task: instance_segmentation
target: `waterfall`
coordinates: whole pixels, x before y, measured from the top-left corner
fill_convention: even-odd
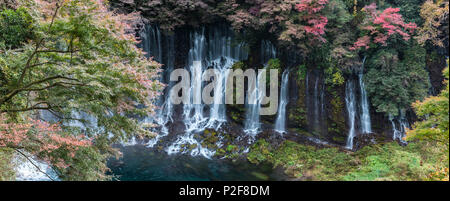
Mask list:
[[[405,143],[406,141],[402,139],[405,137],[407,127],[408,128],[410,128],[410,125],[408,121],[405,116],[405,113],[402,111],[400,111],[400,115],[397,117],[395,117],[391,114],[389,114],[389,119],[392,125],[393,135],[393,140],[398,140],[401,142]]]
[[[364,65],[365,63],[366,58],[364,58],[363,61],[362,67],[358,76],[359,80],[360,89],[361,97],[361,119],[360,117],[361,125],[361,133],[365,134],[372,133],[371,126],[370,112],[369,107],[369,103],[363,80]]]
[[[311,133],[316,134],[323,134],[327,132],[326,114],[325,105],[325,85],[323,79],[321,81],[318,70],[315,70],[307,72],[306,77],[305,89],[306,103],[307,108],[308,128]]]
[[[205,49],[206,43],[206,39],[204,33],[204,28],[199,32],[191,33],[191,47],[188,54],[188,70],[191,74],[191,81],[190,88],[188,92],[191,98],[189,103],[183,106],[183,111],[184,121],[186,128],[186,132],[190,132],[205,129],[207,118],[205,118],[203,113],[204,107],[202,103],[202,77],[204,69],[203,62],[206,56]]]
[[[256,87],[248,87],[248,100],[254,100],[254,102],[247,101],[246,108],[246,118],[244,132],[253,138],[257,134],[260,132],[260,112],[262,95],[262,91],[259,87],[259,81],[262,75],[261,72],[263,71],[258,71],[257,78],[254,83],[249,83],[249,85],[253,85]],[[271,42],[266,40],[261,40],[261,53],[260,51],[261,64],[266,68],[269,60],[276,57],[277,52],[275,46]],[[250,90],[253,88],[253,91]]]
[[[319,82],[319,76],[316,76],[316,79],[314,85],[313,97],[314,99],[314,109],[313,107],[314,114],[313,118],[314,118],[315,131],[319,131],[320,130],[319,119],[319,101],[320,103],[319,96],[318,86]]]
[[[189,51],[188,60],[189,65],[188,69],[191,74],[191,87],[189,91],[191,98],[191,104],[184,104],[184,111],[185,123],[187,128],[186,132],[199,131],[209,128],[218,129],[223,122],[226,122],[226,108],[224,103],[225,99],[225,89],[228,69],[237,61],[242,60],[247,58],[247,53],[242,50],[245,44],[241,43],[235,46],[231,46],[232,35],[228,29],[224,30],[219,27],[216,27],[209,30],[208,39],[206,39],[205,28],[198,32],[191,33],[191,47]],[[221,103],[209,105],[209,116],[206,115],[205,106],[201,100],[201,94],[203,85],[202,78],[203,73],[209,66],[216,70],[217,85],[214,89],[214,103]]]
[[[53,180],[57,181],[61,179],[59,179],[57,174],[51,166],[47,162],[37,159],[27,152],[23,150],[20,151],[27,156],[27,158],[20,154],[15,154],[13,158],[12,163],[14,164],[15,178],[16,181],[49,181]]]
[[[211,128],[215,128],[216,130],[220,127],[222,123],[226,122],[226,108],[224,103],[223,105],[223,103],[225,96],[224,97],[226,90],[226,82],[228,75],[229,71],[226,70],[231,66],[233,61],[231,60],[226,60],[227,64],[223,65],[220,65],[215,69],[218,70],[218,74],[216,74],[217,82],[217,84],[214,90],[214,103],[209,107],[211,107],[210,112],[210,117],[208,122],[207,127]],[[216,104],[216,103],[220,103],[221,104]]]
[[[167,123],[172,122],[173,105],[169,99],[170,97],[170,90],[174,83],[169,82],[170,74],[174,69],[175,39],[174,35],[166,35],[162,34],[158,26],[152,25],[145,25],[145,27],[139,35],[142,41],[138,46],[142,47],[147,57],[151,57],[163,65],[164,67],[162,74],[159,81],[167,85],[163,92],[164,95],[160,96],[156,103],[158,107],[154,116],[149,116],[144,118],[141,123],[146,124],[156,124],[158,129],[152,129],[159,134],[148,142],[147,143],[147,147],[153,147],[158,142],[161,137],[168,135],[168,128],[166,127]],[[131,140],[123,145],[132,145],[136,144],[136,139],[133,137]]]
[[[349,121],[349,131],[347,139],[346,148],[351,149],[353,149],[353,139],[355,136],[355,130],[356,112],[357,114],[356,105],[355,88],[354,83],[352,80],[348,80],[346,84],[346,88],[345,93],[346,97],[345,98],[346,105]]]
[[[263,74],[261,73],[264,71],[258,71],[257,79],[253,83],[249,83],[249,85],[254,85],[254,87],[249,86],[248,93],[248,100],[246,106],[247,111],[246,114],[246,118],[244,132],[253,137],[260,132],[260,112],[262,97],[262,90],[259,89],[259,83]],[[254,100],[251,103],[250,100]]]
[[[364,69],[364,65],[367,57],[364,57],[361,68],[358,73],[359,95],[359,99],[360,103],[357,105],[357,98],[355,82],[351,77],[347,82],[346,87],[345,98],[349,124],[349,130],[346,147],[349,149],[353,149],[353,140],[356,135],[356,126],[357,128],[356,121],[357,117],[359,117],[360,128],[359,130],[361,134],[368,134],[372,133],[371,126],[370,109],[370,105],[368,99],[367,93],[365,89],[365,85],[363,81]]]
[[[227,73],[234,63],[238,61],[247,59],[248,55],[244,48],[245,44],[243,43],[232,45],[233,35],[230,29],[222,26],[209,27],[208,29],[204,27],[200,30],[191,32],[190,37],[190,47],[188,55],[187,69],[191,75],[191,85],[188,91],[191,98],[189,103],[183,105],[183,116],[186,129],[184,134],[178,136],[175,142],[170,145],[166,150],[169,154],[181,152],[181,147],[186,144],[195,145],[195,148],[190,151],[191,156],[200,155],[210,158],[215,152],[203,147],[199,141],[195,138],[195,134],[208,128],[219,129],[223,123],[227,121],[226,116],[225,97]],[[217,84],[214,89],[214,103],[210,105],[202,104],[203,74],[209,67],[216,70],[215,80]]]
[[[261,64],[267,64],[267,62],[271,59],[276,58],[277,54],[277,51],[275,47],[270,41],[266,40],[262,40],[261,43],[261,55],[260,53],[261,60]]]
[[[158,26],[149,25],[145,25],[144,29],[140,34],[141,42],[142,43],[138,45],[141,46],[146,54],[147,57],[153,57],[153,59],[159,62],[162,62],[162,56],[163,54],[161,42],[161,34],[160,30]]]
[[[279,132],[280,133],[285,133],[286,131],[286,107],[288,103],[288,97],[289,71],[285,70],[282,75],[282,81],[279,106],[278,108],[278,112],[275,125],[275,131]]]

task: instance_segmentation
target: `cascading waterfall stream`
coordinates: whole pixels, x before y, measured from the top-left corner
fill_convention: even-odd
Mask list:
[[[325,84],[323,79],[321,79],[320,74],[317,69],[306,73],[305,91],[305,95],[307,107],[308,130],[315,135],[319,135],[327,133],[326,113],[325,106]]]
[[[15,154],[12,160],[13,165],[14,163],[15,177],[16,181],[58,181],[60,180],[57,173],[54,170],[47,162],[39,160],[27,152],[23,150],[22,151],[23,154],[27,155],[27,159],[26,157],[20,154]]]
[[[249,83],[249,85],[254,85],[254,87],[249,87],[248,92],[248,97],[249,95],[248,101],[246,105],[247,110],[246,114],[246,118],[244,132],[248,135],[253,139],[260,131],[261,124],[260,123],[260,111],[262,98],[263,94],[261,89],[259,89],[259,83],[263,74],[262,71],[258,71],[257,79],[256,79],[254,83]],[[250,101],[253,100],[253,102]]]
[[[318,86],[319,82],[319,76],[317,76],[314,85],[314,89],[313,93],[314,101],[314,119],[315,131],[319,131],[320,130],[319,119],[319,106],[320,102],[319,97],[320,99],[319,94]]]
[[[289,89],[288,91],[289,79],[289,71],[285,70],[282,75],[282,81],[279,106],[278,108],[278,112],[275,124],[275,131],[281,133],[285,133],[286,131],[286,107],[288,103],[288,95]]]
[[[348,80],[346,84],[346,88],[345,92],[346,96],[345,99],[348,116],[349,124],[349,131],[347,139],[346,148],[349,149],[353,149],[353,140],[355,136],[355,130],[356,114],[357,112],[356,107],[356,103],[355,88],[354,83],[352,80]]]
[[[267,65],[267,63],[269,60],[277,57],[277,51],[275,47],[270,41],[266,40],[262,40],[261,43],[261,55],[260,53],[261,60],[261,64]]]
[[[218,27],[213,27],[207,31],[204,27],[199,31],[192,32],[190,37],[191,45],[188,57],[188,67],[186,68],[191,74],[191,86],[188,91],[191,102],[183,105],[183,111],[184,123],[186,127],[185,134],[178,136],[177,140],[169,146],[166,150],[169,154],[182,152],[181,146],[186,144],[195,145],[195,148],[190,151],[191,156],[200,155],[210,158],[215,152],[203,147],[199,141],[195,139],[195,134],[209,128],[217,130],[227,121],[226,116],[225,97],[227,74],[228,71],[234,63],[240,60],[244,60],[248,57],[248,53],[243,49],[245,45],[244,42],[234,46],[231,45],[233,35],[228,28]],[[214,103],[208,106],[202,103],[203,73],[210,67],[216,71],[215,80],[217,84],[214,88]],[[218,144],[222,143],[219,140]],[[187,151],[183,151],[185,154]]]
[[[357,117],[359,117],[359,134],[368,134],[372,133],[371,124],[370,111],[369,107],[370,107],[366,90],[365,89],[365,85],[363,81],[364,69],[364,65],[367,57],[364,57],[361,68],[358,74],[359,93],[359,98],[360,104],[357,103],[357,99],[355,81],[351,78],[347,81],[345,94],[346,106],[348,115],[349,129],[347,140],[346,148],[353,149],[353,140],[356,135],[356,126],[357,128],[356,121]]]
[[[169,133],[166,123],[173,121],[172,116],[173,106],[169,100],[170,92],[170,88],[174,85],[169,80],[170,72],[172,72],[174,67],[174,59],[175,47],[174,43],[175,39],[173,35],[163,35],[158,26],[150,25],[145,25],[145,27],[140,34],[142,41],[140,45],[146,53],[146,57],[151,57],[155,60],[163,64],[165,68],[160,78],[160,82],[167,84],[167,86],[164,91],[164,95],[159,98],[156,103],[158,109],[155,116],[148,116],[140,123],[147,124],[154,124],[158,125],[157,129],[152,129],[159,134],[147,142],[147,147],[153,147],[158,142],[160,138],[168,135]],[[136,144],[136,140],[133,138],[124,145],[132,145]]]
[[[215,69],[219,72],[215,75],[218,83],[214,89],[214,103],[210,107],[210,115],[209,120],[207,126],[209,128],[219,129],[222,124],[227,121],[226,116],[226,108],[224,102],[225,95],[226,91],[226,81],[229,73],[228,68],[233,65],[234,61],[227,59],[225,65],[220,65],[219,60],[213,62],[215,66],[219,66]]]
[[[208,120],[203,115],[204,106],[202,103],[202,80],[203,68],[202,57],[205,40],[203,33],[194,33],[194,39],[193,37],[194,44],[194,48],[189,51],[189,57],[190,63],[189,72],[191,72],[191,83],[190,88],[188,92],[190,95],[190,103],[183,106],[183,114],[186,128],[186,132],[190,132],[204,129],[205,122]]]
[[[364,66],[366,58],[367,57],[364,57],[362,67],[358,76],[359,80],[360,89],[361,97],[361,119],[360,117],[361,125],[361,133],[366,134],[372,133],[371,126],[370,112],[369,107],[369,103],[367,95],[365,88],[365,85],[363,81]]]
[[[400,111],[400,116],[399,116],[395,118],[393,115],[389,114],[389,119],[391,123],[393,132],[393,140],[398,140],[401,142],[405,143],[407,142],[403,139],[405,136],[407,127],[408,128],[410,128],[410,125],[403,111]]]
[[[254,138],[260,131],[261,124],[260,123],[260,116],[259,112],[260,112],[262,98],[263,94],[261,89],[259,89],[259,81],[262,75],[262,71],[258,71],[257,78],[254,83],[249,83],[249,85],[254,84],[253,90],[252,92],[252,87],[249,87],[248,92],[248,96],[249,96],[248,100],[254,100],[254,102],[247,101],[246,108],[246,118],[244,132],[252,138]],[[276,58],[277,52],[275,46],[271,42],[266,40],[261,40],[261,52],[260,54],[261,62],[266,69],[269,59]]]

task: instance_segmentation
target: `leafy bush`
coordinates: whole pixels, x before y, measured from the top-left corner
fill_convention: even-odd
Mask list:
[[[0,48],[2,44],[3,45],[9,48],[15,48],[20,46],[24,42],[28,39],[32,37],[33,29],[33,19],[28,12],[26,8],[21,7],[16,10],[6,9],[0,12]]]
[[[365,77],[365,81],[369,95],[371,98],[371,102],[378,112],[382,112],[396,116],[400,110],[409,108],[411,103],[417,100],[422,100],[427,94],[430,83],[429,82],[428,73],[425,69],[425,50],[419,46],[413,46],[404,51],[400,51],[393,49],[383,49],[376,52],[368,61],[368,71]]]

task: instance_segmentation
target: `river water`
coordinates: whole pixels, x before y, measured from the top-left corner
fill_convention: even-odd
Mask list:
[[[252,164],[245,160],[240,160],[235,162],[225,159],[209,159],[199,156],[194,157],[186,154],[177,154],[169,155],[163,151],[159,152],[141,145],[133,146],[121,146],[120,149],[123,155],[120,159],[110,159],[107,166],[111,169],[111,173],[115,176],[115,180],[126,181],[253,181],[276,180],[282,180],[287,177],[282,174],[280,169],[273,169],[271,164],[264,164],[258,165]]]

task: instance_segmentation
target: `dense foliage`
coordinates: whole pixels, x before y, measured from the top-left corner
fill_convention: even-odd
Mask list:
[[[449,80],[449,69],[448,67],[444,69],[445,81],[445,87],[442,91],[438,96],[433,96],[429,97],[422,101],[417,101],[413,103],[413,107],[417,114],[422,120],[415,123],[414,129],[409,131],[408,134],[407,139],[411,140],[415,140],[417,139],[422,140],[433,141],[438,142],[445,145],[448,150],[449,144]],[[448,58],[447,61],[448,64]]]
[[[408,109],[411,103],[417,100],[422,100],[427,94],[429,88],[428,75],[427,71],[423,68],[425,65],[425,49],[416,45],[405,50],[387,49],[381,49],[375,52],[368,62],[368,72],[365,80],[367,84],[367,90],[371,98],[372,104],[378,112],[382,112],[396,116],[398,115],[400,110]]]

